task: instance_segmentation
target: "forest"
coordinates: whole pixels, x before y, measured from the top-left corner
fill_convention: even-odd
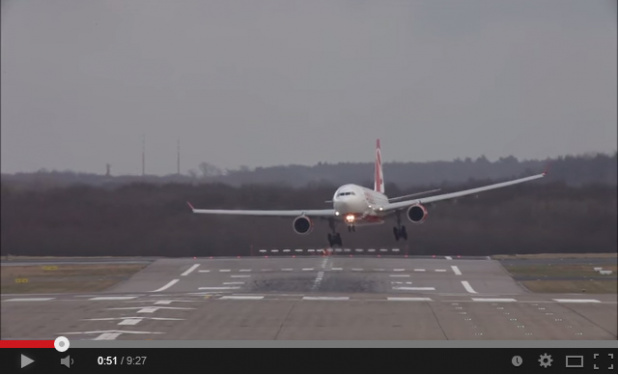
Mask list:
[[[60,256],[242,256],[257,254],[257,249],[310,248],[327,247],[328,222],[315,220],[315,231],[305,236],[297,235],[292,228],[292,218],[262,218],[200,215],[192,213],[186,202],[200,208],[291,209],[330,208],[324,201],[331,199],[337,184],[327,182],[296,187],[259,183],[236,186],[217,182],[196,184],[136,182],[110,187],[77,184],[41,189],[8,182],[3,179],[1,186],[1,255]],[[563,181],[541,180],[428,206],[428,220],[418,225],[406,222],[409,240],[396,242],[392,233],[392,221],[381,225],[358,228],[355,233],[348,233],[344,226],[339,226],[344,248],[397,247],[411,254],[487,255],[494,254],[567,252],[617,252],[617,196],[616,185],[599,182],[573,186]],[[441,187],[446,192],[495,182],[491,179],[479,179],[461,183],[408,185],[386,184],[386,192],[390,197]]]

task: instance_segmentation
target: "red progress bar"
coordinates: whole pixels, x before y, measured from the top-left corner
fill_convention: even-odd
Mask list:
[[[54,348],[54,340],[0,340],[0,348]]]

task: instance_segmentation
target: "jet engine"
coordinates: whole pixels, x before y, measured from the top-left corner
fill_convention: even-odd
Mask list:
[[[423,223],[426,220],[428,213],[425,207],[420,204],[417,204],[410,206],[407,211],[407,216],[408,218],[412,223],[419,224]]]
[[[293,228],[294,230],[297,234],[306,235],[312,232],[314,228],[313,222],[306,216],[299,216],[294,219],[293,224]]]

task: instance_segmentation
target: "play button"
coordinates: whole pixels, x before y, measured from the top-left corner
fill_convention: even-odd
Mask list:
[[[22,354],[21,355],[21,368],[23,368],[29,365],[35,361],[32,359]]]

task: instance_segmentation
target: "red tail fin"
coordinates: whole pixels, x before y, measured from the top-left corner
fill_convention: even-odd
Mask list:
[[[376,139],[376,152],[374,172],[374,190],[384,194],[384,184],[382,166],[381,152],[380,139]]]

